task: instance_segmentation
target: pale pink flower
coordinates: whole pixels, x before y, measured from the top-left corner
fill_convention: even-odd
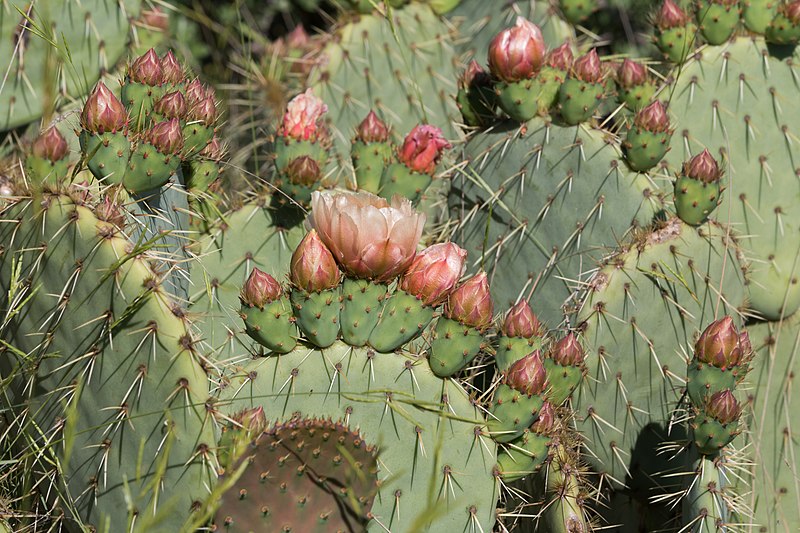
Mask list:
[[[315,141],[323,130],[322,117],[328,110],[327,105],[313,94],[312,89],[308,89],[294,98],[289,102],[283,118],[282,135],[299,140],[308,140]]]
[[[312,195],[312,209],[309,219],[309,225],[317,231],[321,240],[329,249],[344,271],[354,277],[379,281],[388,281],[403,273],[413,261],[426,218],[424,214],[415,211],[409,200],[397,196],[393,197],[391,203],[384,199],[366,192],[352,193],[335,193],[327,191],[315,191]]]

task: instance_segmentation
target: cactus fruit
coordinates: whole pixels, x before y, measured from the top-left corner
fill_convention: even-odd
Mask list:
[[[559,106],[562,119],[569,125],[576,125],[589,119],[597,108],[606,88],[602,82],[603,73],[596,50],[592,49],[590,52],[576,59],[568,77],[561,85],[559,92]]]
[[[781,45],[793,45],[800,41],[800,3],[795,0],[781,5],[766,30],[765,35],[768,42]]]
[[[696,14],[700,31],[707,42],[713,45],[720,45],[729,40],[738,27],[740,15],[740,8],[738,0],[700,0]]]
[[[657,46],[671,62],[680,64],[684,62],[692,50],[697,28],[687,13],[677,4],[672,0],[664,0],[656,17],[655,24],[656,31],[655,36]]]
[[[357,188],[375,194],[379,193],[381,180],[386,165],[393,158],[389,127],[371,110],[362,122],[358,126],[351,150],[351,155],[356,181]]]
[[[38,137],[31,146],[31,153],[26,159],[26,165],[31,175],[41,177],[49,183],[54,186],[66,179],[68,171],[69,160],[67,156],[69,148],[65,139],[55,126],[51,126]]]
[[[663,158],[669,149],[669,144],[673,131],[670,127],[670,122],[665,108],[659,100],[654,102],[640,110],[634,117],[633,125],[628,130],[625,141],[622,145],[626,160],[631,169],[641,172],[649,170],[656,166]]]
[[[616,81],[619,88],[618,95],[619,101],[629,107],[632,111],[637,112],[648,105],[654,94],[656,89],[655,83],[649,77],[647,67],[643,64],[629,59],[625,59],[616,71]]]

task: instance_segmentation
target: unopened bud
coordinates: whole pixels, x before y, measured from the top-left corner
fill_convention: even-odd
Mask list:
[[[134,81],[140,83],[150,86],[157,86],[163,84],[163,72],[160,59],[153,48],[135,60],[130,66],[128,72],[129,77]]]
[[[560,340],[551,348],[550,353],[551,358],[557,363],[562,366],[566,366],[579,367],[583,365],[584,361],[584,351],[577,339],[574,333],[569,333],[567,336]]]
[[[423,124],[415,127],[406,137],[403,144],[398,153],[398,159],[407,167],[416,172],[424,174],[433,174],[444,149],[451,147],[450,143],[446,140],[438,127]]]
[[[456,288],[448,298],[446,316],[461,323],[481,330],[486,328],[490,324],[493,314],[493,304],[489,289],[488,279],[485,272],[480,272]]]
[[[684,26],[689,22],[689,15],[684,12],[673,0],[664,0],[655,22],[658,27],[663,30]]]
[[[166,118],[182,118],[186,115],[187,107],[185,99],[183,95],[178,91],[166,94],[154,104],[154,111]]]
[[[184,139],[179,119],[174,118],[169,120],[161,122],[155,125],[145,134],[146,140],[156,148],[161,153],[165,155],[176,154],[183,148],[184,143]]]
[[[537,350],[517,361],[507,370],[505,377],[505,383],[513,389],[529,396],[541,394],[546,388],[548,384],[546,372],[540,351]]]
[[[617,72],[616,77],[617,81],[621,87],[628,89],[638,86],[644,85],[648,80],[648,72],[646,67],[642,64],[629,59],[625,59]]]
[[[701,335],[695,345],[695,357],[701,362],[725,369],[739,365],[743,356],[740,344],[740,336],[730,316],[725,317],[710,324]]]
[[[519,81],[533,77],[540,69],[544,61],[546,46],[540,28],[522,17],[518,17],[514,27],[505,29],[498,33],[490,43],[488,57],[489,67],[493,75],[502,80],[509,82]]]
[[[521,300],[510,309],[506,316],[502,327],[502,331],[505,336],[510,337],[533,338],[531,337],[543,335],[543,329],[541,324],[533,312],[529,304],[525,300]]]
[[[84,129],[93,133],[117,132],[123,129],[128,121],[128,116],[124,106],[106,86],[103,82],[98,82],[83,108],[81,116],[81,124]]]
[[[321,176],[321,170],[317,162],[309,156],[301,156],[292,160],[287,166],[285,171],[288,176],[291,183],[298,185],[302,185],[310,187],[317,183]]]
[[[371,110],[366,117],[360,124],[357,129],[356,138],[364,143],[385,142],[389,140],[389,130],[385,123]]]
[[[399,286],[402,290],[418,298],[424,305],[435,306],[446,300],[463,274],[465,268],[466,250],[451,242],[447,242],[430,246],[416,255],[411,265],[400,279]]]
[[[598,83],[603,78],[603,71],[601,68],[600,60],[595,49],[592,49],[591,51],[575,60],[572,69],[573,74],[580,80],[589,83]]]
[[[161,60],[162,74],[163,72],[162,80],[166,83],[177,84],[182,83],[185,79],[185,75],[183,70],[177,59],[171,50],[168,50]]]
[[[332,254],[319,237],[316,230],[312,229],[304,238],[293,253],[290,264],[290,278],[294,286],[308,293],[317,292],[337,287],[341,278],[341,272]]]
[[[240,297],[242,302],[246,305],[262,308],[267,304],[281,297],[282,293],[282,289],[279,283],[270,275],[254,267],[243,288]]]
[[[707,183],[712,183],[720,180],[722,174],[716,161],[706,148],[703,152],[693,157],[691,160],[684,164],[683,172],[687,177]]]
[[[706,414],[713,418],[720,423],[724,425],[738,420],[741,413],[741,407],[733,394],[731,390],[727,389],[713,394],[708,400],[705,408]]]
[[[54,163],[64,158],[68,151],[68,146],[65,139],[54,125],[39,136],[34,142],[32,146],[32,152],[34,156],[54,162]]]
[[[663,105],[660,101],[656,100],[639,111],[634,118],[635,125],[647,131],[654,133],[658,133],[667,132],[670,127],[670,123],[668,115]]]
[[[569,43],[565,42],[560,46],[550,51],[546,60],[546,64],[551,67],[567,72],[570,70],[574,61],[574,56]]]

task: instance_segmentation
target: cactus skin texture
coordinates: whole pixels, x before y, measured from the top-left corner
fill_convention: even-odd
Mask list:
[[[795,194],[786,194],[796,186],[797,148],[793,140],[796,108],[783,103],[800,95],[794,82],[797,72],[796,62],[770,55],[763,40],[740,38],[724,47],[707,47],[699,60],[693,60],[684,67],[674,89],[670,112],[682,135],[674,135],[666,159],[674,169],[705,148],[713,154],[726,174],[727,188],[715,216],[746,237],[739,241],[752,266],[749,276],[749,306],[759,315],[769,320],[779,320],[800,308],[800,285],[795,261],[800,251],[800,227],[796,222],[800,205]]]
[[[126,50],[130,28],[129,17],[135,17],[141,9],[140,0],[90,0],[76,4],[59,0],[36,1],[35,6],[23,0],[10,0],[3,3],[0,15],[0,55],[3,59],[3,69],[9,76],[0,95],[0,132],[34,121],[44,114],[52,112],[52,105],[68,97],[78,98],[86,95],[103,72],[111,70]],[[26,13],[34,23],[35,30],[31,25],[20,13]],[[56,46],[36,34],[41,30]],[[49,31],[54,22],[58,30]],[[66,88],[66,95],[60,91]]]

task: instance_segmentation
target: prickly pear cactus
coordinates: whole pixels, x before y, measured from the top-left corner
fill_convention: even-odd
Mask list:
[[[113,68],[126,49],[129,37],[130,18],[138,16],[141,5],[140,0],[92,0],[79,2],[55,0],[46,0],[33,3],[19,0],[3,0],[0,4],[0,55],[3,59],[2,69],[4,73],[0,99],[0,131],[32,122],[61,103],[87,94],[101,74]]]

